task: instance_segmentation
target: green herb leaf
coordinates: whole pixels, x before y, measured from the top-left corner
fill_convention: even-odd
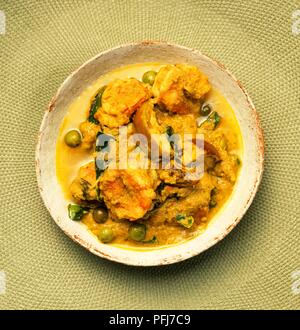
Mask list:
[[[200,123],[199,127],[200,127],[204,124],[209,122],[213,124],[213,129],[215,129],[219,124],[221,120],[221,118],[217,112],[215,111],[213,111],[207,118],[206,120]]]
[[[216,207],[217,203],[216,198],[217,192],[217,188],[215,187],[211,190],[210,197],[209,208],[213,208]]]
[[[168,135],[168,140],[172,149],[174,149],[174,141],[171,141],[170,139],[171,137],[174,133],[174,131],[172,127],[171,126],[167,126],[166,131],[167,137]]]
[[[158,240],[156,236],[153,236],[150,240],[146,240],[142,241],[142,243],[151,244],[158,243]]]
[[[83,197],[84,199],[88,199],[89,197],[89,191],[91,183],[86,180],[82,178],[80,180],[80,184],[82,191]]]
[[[176,217],[176,221],[181,221],[181,220],[185,219],[186,215],[181,214],[177,214]]]
[[[99,122],[98,120],[94,118],[94,116],[99,108],[102,104],[102,96],[106,88],[106,86],[103,86],[98,92],[94,98],[91,105],[89,113],[88,121],[93,123],[95,124],[99,124]]]
[[[94,116],[98,109],[100,105],[98,104],[100,104],[98,94],[97,94],[94,99],[91,105],[89,113],[88,121],[91,122],[95,124],[99,124],[99,122],[98,120],[94,118]]]
[[[100,152],[102,149],[107,148],[108,144],[109,146],[109,142],[111,139],[115,140],[113,136],[112,135],[108,135],[100,131],[99,131],[96,136],[96,145],[95,150],[96,152]],[[101,135],[105,135],[107,138],[107,140],[105,140],[103,146],[97,145],[98,137]]]
[[[96,180],[101,176],[104,171],[104,170],[99,168],[97,164],[97,158],[95,158],[95,164],[96,176]]]
[[[172,127],[171,126],[167,126],[166,130],[166,134],[170,137],[174,134],[174,131]]]
[[[194,218],[192,216],[188,216],[184,214],[177,214],[175,218],[178,223],[186,228],[191,228],[194,222]]]
[[[70,219],[76,221],[81,220],[84,214],[88,212],[85,209],[79,205],[73,204],[69,204],[68,207],[68,214]]]
[[[213,122],[214,126],[215,129],[219,124],[221,120],[221,118],[217,112],[215,110],[208,118],[207,120]]]
[[[100,131],[100,132],[97,133],[96,138],[96,144],[95,151],[101,153],[103,149],[108,149],[104,151],[110,152],[109,151],[109,147],[110,148],[109,144],[111,140],[114,140],[115,142],[115,138],[111,135],[108,135]],[[99,159],[100,164],[98,164],[97,160],[97,156],[95,159],[96,178],[97,180],[100,176],[108,166],[109,165],[109,161],[106,161],[102,159]],[[103,145],[98,145],[98,138],[100,135],[104,135],[105,140],[103,141]]]

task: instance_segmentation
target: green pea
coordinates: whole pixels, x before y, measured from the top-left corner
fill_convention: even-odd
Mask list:
[[[108,227],[102,227],[98,236],[99,240],[104,243],[110,243],[114,238],[114,234],[112,229]]]
[[[129,229],[129,235],[130,239],[134,240],[135,241],[140,241],[144,240],[146,233],[146,226],[143,224],[132,224]]]
[[[150,71],[148,71],[143,74],[142,80],[143,82],[151,85],[152,86],[154,84],[155,78],[157,74],[158,73],[152,70]]]
[[[203,116],[207,116],[211,113],[212,109],[210,105],[208,104],[206,104],[204,103],[201,108],[200,110],[200,114]]]
[[[105,223],[108,217],[108,211],[103,208],[98,208],[94,209],[92,213],[93,217],[93,219],[96,221],[94,222],[101,223]]]
[[[76,147],[81,144],[81,134],[76,130],[71,130],[65,135],[64,140],[65,142],[68,146],[73,148]]]

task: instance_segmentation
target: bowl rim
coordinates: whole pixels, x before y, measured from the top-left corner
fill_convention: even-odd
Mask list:
[[[240,81],[221,63],[215,59],[202,53],[200,50],[180,45],[166,41],[156,40],[144,40],[134,42],[126,43],[110,48],[99,53],[85,62],[69,74],[60,85],[44,112],[43,118],[39,129],[37,143],[35,153],[35,168],[36,172],[38,189],[44,204],[54,221],[63,232],[74,241],[92,253],[103,258],[120,263],[132,266],[156,266],[167,265],[183,261],[192,257],[200,254],[216,244],[228,235],[236,226],[241,220],[250,206],[256,194],[262,179],[262,175],[264,170],[264,157],[265,151],[264,136],[259,117],[253,102],[248,93]],[[84,67],[98,58],[113,51],[134,46],[148,46],[151,45],[163,45],[178,48],[190,52],[196,53],[211,62],[228,75],[237,85],[246,98],[248,105],[255,122],[255,129],[258,139],[258,155],[259,153],[258,169],[253,187],[245,204],[243,209],[227,229],[208,243],[202,251],[194,250],[192,253],[178,254],[174,257],[164,258],[162,262],[148,262],[143,264],[135,262],[131,259],[124,260],[112,255],[110,255],[92,247],[78,236],[66,230],[61,226],[50,208],[46,203],[44,197],[44,192],[41,181],[40,154],[42,139],[42,134],[46,125],[47,116],[54,110],[58,96],[65,85]],[[180,246],[183,243],[174,245]]]

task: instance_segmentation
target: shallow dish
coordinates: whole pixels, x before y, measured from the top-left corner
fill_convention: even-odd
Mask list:
[[[51,102],[44,116],[40,130],[36,154],[36,167],[39,189],[45,204],[54,220],[67,235],[96,255],[115,261],[130,265],[148,266],[169,264],[183,260],[198,254],[207,249],[226,236],[240,220],[252,202],[260,182],[263,169],[263,159],[264,153],[263,138],[257,114],[248,95],[240,83],[224,66],[195,50],[173,44],[158,42],[143,42],[118,47],[101,53],[83,65],[66,79]],[[65,197],[56,177],[56,143],[61,123],[71,102],[76,98],[99,77],[117,68],[132,64],[145,62],[174,63],[185,63],[197,66],[208,76],[210,82],[226,99],[234,111],[240,127],[243,141],[243,158],[241,170],[233,192],[229,199],[223,207],[215,216],[203,233],[197,237],[180,244],[162,248],[143,249],[129,248],[124,249],[117,246],[102,244],[84,225],[69,220],[66,209],[69,202]]]

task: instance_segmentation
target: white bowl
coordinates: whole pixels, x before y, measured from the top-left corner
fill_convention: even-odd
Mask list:
[[[226,236],[237,224],[243,216],[253,200],[261,179],[263,168],[264,150],[263,137],[257,113],[249,96],[238,80],[221,64],[204,55],[200,51],[172,44],[161,42],[148,41],[120,46],[101,53],[81,66],[65,80],[52,100],[45,114],[41,125],[36,153],[36,169],[39,189],[44,202],[54,220],[67,235],[94,254],[104,258],[129,265],[146,266],[171,264],[197,255],[215,244]],[[223,94],[233,109],[241,129],[244,146],[244,153],[241,171],[233,192],[230,199],[209,225],[204,233],[191,240],[165,248],[150,249],[145,251],[130,249],[126,249],[101,243],[83,224],[69,220],[66,207],[69,202],[65,198],[56,176],[56,142],[61,124],[70,103],[88,86],[102,75],[122,66],[142,62],[179,63],[188,63],[198,66],[208,77],[212,85]]]

